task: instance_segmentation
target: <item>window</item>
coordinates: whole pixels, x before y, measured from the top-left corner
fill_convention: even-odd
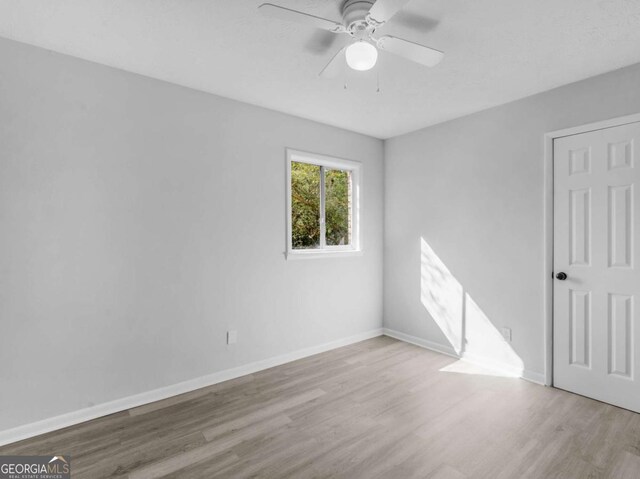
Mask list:
[[[346,255],[360,252],[359,227],[360,193],[360,163],[291,150],[287,150],[287,166],[288,178],[287,199],[288,219],[287,258],[316,257],[328,255]]]

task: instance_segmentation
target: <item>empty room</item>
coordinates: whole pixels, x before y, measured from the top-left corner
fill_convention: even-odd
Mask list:
[[[0,479],[309,478],[376,479],[640,479],[640,155],[640,0],[268,0],[0,0]]]

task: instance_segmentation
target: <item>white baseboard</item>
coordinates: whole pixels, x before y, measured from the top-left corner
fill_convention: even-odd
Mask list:
[[[456,352],[453,347],[434,342],[387,328],[383,328],[383,334],[390,337],[434,351],[443,354],[457,358],[461,358]]]
[[[527,381],[540,385],[545,386],[550,386],[547,383],[545,374],[531,371],[527,370],[523,370],[521,378]]]
[[[502,372],[510,376],[517,377],[541,385],[546,385],[545,375],[541,373],[517,369],[510,365],[503,364],[490,359],[486,358],[467,352],[462,355],[457,354],[453,347],[428,340],[397,331],[386,328],[383,328],[383,334],[390,337],[440,353],[456,358],[461,359],[485,368]]]
[[[375,337],[383,335],[383,329],[379,328],[345,338],[281,355],[175,384],[79,410],[20,426],[0,432],[0,446],[8,444],[108,415],[157,401],[253,373],[334,349]]]

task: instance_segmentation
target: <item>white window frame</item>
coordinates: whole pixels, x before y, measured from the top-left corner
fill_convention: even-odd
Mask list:
[[[287,237],[286,241],[287,247],[286,255],[287,259],[300,259],[330,257],[356,256],[362,254],[362,243],[360,235],[360,222],[362,206],[362,164],[356,161],[348,160],[286,148],[286,179]],[[321,244],[319,249],[294,249],[292,243],[291,165],[293,161],[316,165],[321,167],[321,203],[320,208]],[[324,203],[324,168],[331,169],[348,170],[351,174],[351,186],[352,190],[351,207],[351,245],[345,245],[329,246],[325,244]]]

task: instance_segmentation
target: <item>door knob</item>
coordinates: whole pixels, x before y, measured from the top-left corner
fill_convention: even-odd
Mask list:
[[[567,279],[567,274],[563,272],[560,272],[556,274],[556,279],[561,280],[563,281]]]

